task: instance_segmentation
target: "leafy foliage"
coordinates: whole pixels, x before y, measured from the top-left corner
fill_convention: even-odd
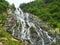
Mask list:
[[[0,13],[2,13],[6,11],[8,7],[9,3],[7,1],[3,0],[1,0],[0,3]]]
[[[35,0],[35,1],[28,3],[22,4],[21,3],[20,8],[24,10],[23,11],[31,13],[37,16],[44,21],[48,23],[51,27],[55,28],[60,27],[58,24],[60,23],[60,0]]]

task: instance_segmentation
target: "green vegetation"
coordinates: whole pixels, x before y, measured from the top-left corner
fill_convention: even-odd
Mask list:
[[[0,27],[4,25],[7,15],[7,11],[9,3],[7,1],[3,0],[1,0],[0,3]]]
[[[7,1],[3,0],[1,0],[0,3],[0,13],[6,12],[9,4]]]
[[[9,33],[5,31],[5,28],[4,30],[0,30],[0,43],[1,41],[3,45],[22,45],[21,42],[13,38]],[[14,40],[13,41],[13,39],[14,39]]]
[[[28,3],[24,3],[20,5],[20,8],[23,9],[24,12],[28,12],[33,14],[39,18],[39,19],[44,21],[49,25],[51,25],[49,26],[53,29],[50,31],[56,34],[56,38],[57,40],[56,44],[51,44],[54,45],[60,45],[60,0],[35,0],[35,1]],[[9,14],[10,10],[11,11],[13,12],[15,9],[15,8],[14,4],[10,5],[6,0],[0,0],[0,41],[2,44],[3,45],[22,45],[21,42],[15,39],[7,32],[6,31],[6,24],[5,23]],[[31,28],[31,32],[33,35],[34,31],[34,29],[32,26]],[[17,25],[18,27],[18,22]],[[21,25],[20,24],[20,26],[21,26]],[[28,28],[28,25],[27,26]],[[13,41],[13,39],[14,39],[14,40]]]
[[[0,45],[22,45],[21,42],[12,37],[6,30],[6,22],[8,15],[9,17],[9,12],[13,12],[15,9],[14,4],[10,5],[6,0],[0,0]]]
[[[36,0],[32,2],[26,4],[26,3],[21,4],[20,6],[21,10],[22,8],[24,12],[28,12],[33,14],[37,16],[42,20],[46,22],[48,24],[53,28],[60,28],[60,0]]]
[[[28,12],[36,16],[41,20],[45,22],[47,22],[45,23],[51,27],[52,28],[50,28],[52,33],[54,33],[55,34],[57,39],[57,43],[55,44],[51,44],[54,45],[60,45],[60,40],[59,42],[60,38],[60,0],[35,0],[35,1],[28,3],[24,3],[20,5],[20,7],[24,12]]]
[[[13,5],[15,4],[10,5],[7,1],[3,0],[1,0],[0,3],[0,27],[4,26],[7,18],[8,16],[9,10],[9,8],[11,12],[13,8],[15,9]]]

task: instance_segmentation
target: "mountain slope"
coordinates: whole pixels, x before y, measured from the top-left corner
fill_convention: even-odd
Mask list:
[[[35,1],[28,3],[24,3],[20,5],[20,7],[24,12],[28,12],[35,15],[36,16],[41,20],[44,20],[42,21],[46,22],[46,25],[47,23],[50,27],[49,28],[51,27],[51,31],[53,34],[53,31],[56,35],[57,42],[56,43],[56,44],[53,45],[60,45],[60,40],[59,42],[60,38],[60,0],[35,0]]]
[[[13,7],[13,6],[9,4],[6,0],[0,0],[0,45],[21,45],[21,42],[16,39],[12,36],[6,31],[6,22],[7,18],[9,15],[8,14],[12,11]],[[9,12],[9,10],[10,10],[10,11]]]
[[[41,19],[46,22],[53,28],[60,28],[60,2],[59,4],[60,1],[58,0],[36,0],[30,3],[25,4],[27,3],[25,3],[21,4],[20,7],[23,11],[31,13],[37,16]]]

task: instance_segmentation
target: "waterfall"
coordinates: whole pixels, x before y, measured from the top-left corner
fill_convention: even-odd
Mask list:
[[[17,38],[22,40],[23,42],[28,41],[29,41],[30,45],[50,45],[54,42],[56,41],[54,37],[49,36],[48,32],[42,29],[39,25],[40,25],[39,20],[38,22],[36,18],[33,17],[35,16],[32,16],[32,15],[28,13],[24,13],[20,8],[17,8],[15,12],[15,14],[18,25],[15,30],[15,28],[14,27],[12,34],[14,37],[16,35]],[[38,24],[38,25],[37,26],[37,24]]]

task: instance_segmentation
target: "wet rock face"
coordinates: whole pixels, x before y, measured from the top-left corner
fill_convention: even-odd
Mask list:
[[[53,42],[53,38],[48,35],[48,32],[44,31],[49,27],[42,21],[40,19],[39,21],[37,17],[28,13],[24,13],[19,9],[20,10],[16,9],[15,13],[10,14],[7,19],[7,32],[8,32],[13,36],[18,39],[21,39],[23,42],[27,42],[25,41],[29,42],[29,45],[49,45]]]

